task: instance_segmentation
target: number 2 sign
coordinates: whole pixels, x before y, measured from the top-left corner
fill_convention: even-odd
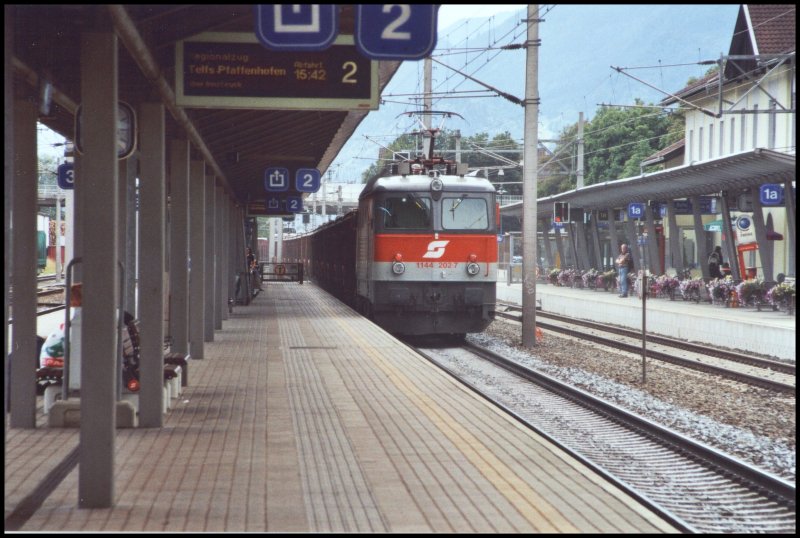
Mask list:
[[[410,4],[371,4],[367,5],[358,5],[356,11],[356,48],[365,56],[374,60],[417,60],[427,56],[436,46],[436,36],[438,5]]]
[[[299,168],[295,174],[295,187],[297,191],[307,193],[313,193],[318,192],[321,182],[321,173],[315,168]]]

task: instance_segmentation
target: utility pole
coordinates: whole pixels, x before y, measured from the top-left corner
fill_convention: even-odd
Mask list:
[[[584,121],[583,112],[579,112],[578,131],[578,136],[577,143],[578,141],[577,164],[576,170],[577,182],[577,188],[579,189],[584,187]]]
[[[423,136],[423,150],[427,159],[432,157],[432,151],[433,137],[430,131],[431,127],[431,116],[429,113],[432,108],[432,99],[431,95],[432,89],[432,62],[430,56],[424,58],[424,109],[426,113],[423,116],[423,122],[425,129]]]
[[[537,245],[538,134],[538,113],[539,99],[538,82],[539,20],[539,4],[528,5],[526,52],[526,73],[524,137],[523,196],[523,264],[522,302],[523,310],[522,345],[526,347],[536,347],[536,272],[538,264]]]
[[[332,171],[330,169],[328,172],[328,181],[326,182],[323,177],[322,186],[322,215],[323,219],[322,220],[323,224],[327,222],[327,183],[331,181],[331,175]]]

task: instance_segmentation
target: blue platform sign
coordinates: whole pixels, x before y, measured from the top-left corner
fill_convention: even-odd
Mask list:
[[[285,207],[286,211],[293,213],[297,213],[302,212],[303,208],[303,204],[302,197],[298,196],[287,196],[285,202]]]
[[[287,191],[289,187],[289,172],[287,168],[272,167],[265,170],[264,179],[265,190],[269,192],[280,192]]]
[[[260,43],[268,49],[275,51],[320,51],[329,48],[336,38],[338,32],[337,5],[328,4],[324,5],[316,4],[276,4],[272,5],[255,5],[255,33]]]
[[[299,168],[295,174],[295,188],[298,192],[311,193],[318,192],[321,184],[321,173],[315,168]]]
[[[437,23],[438,5],[412,4],[373,4],[357,6],[356,11],[355,31],[356,47],[365,56],[373,60],[417,60],[425,57],[435,48]]]
[[[57,171],[57,183],[60,188],[69,190],[74,188],[74,165],[71,163],[65,163],[58,166]]]
[[[762,205],[769,206],[781,205],[784,201],[784,190],[783,185],[777,184],[764,184],[760,186],[759,195],[760,201]]]
[[[628,217],[632,219],[640,219],[644,217],[645,211],[645,203],[630,203],[628,207]]]

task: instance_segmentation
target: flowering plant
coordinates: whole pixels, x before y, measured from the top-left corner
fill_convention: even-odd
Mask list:
[[[763,281],[756,279],[750,279],[742,282],[735,287],[739,300],[740,304],[745,305],[753,301],[758,302],[763,292]]]
[[[615,287],[616,281],[616,271],[612,269],[601,274],[598,276],[603,280],[602,286],[606,288],[611,288]]]
[[[699,294],[700,290],[704,285],[702,278],[691,278],[680,281],[680,285],[679,285],[681,293],[684,299],[690,299],[699,300]]]
[[[582,279],[584,287],[589,288],[595,288],[597,285],[597,278],[599,273],[595,268],[591,268],[582,275]]]
[[[706,285],[709,293],[713,299],[724,301],[730,296],[730,292],[735,290],[736,286],[730,276],[727,276],[721,279],[717,278],[713,279]]]
[[[666,275],[662,275],[660,278],[660,284],[662,288],[669,290],[675,290],[679,289],[680,282],[678,278],[676,277]]]
[[[655,279],[653,288],[656,295],[672,297],[675,291],[679,289],[680,282],[677,278],[665,274],[660,276]]]
[[[766,291],[766,297],[768,302],[773,305],[777,305],[795,295],[795,284],[780,283]]]
[[[576,282],[581,282],[581,271],[574,269],[563,269],[558,275],[558,281],[559,285],[566,287],[573,287]]]

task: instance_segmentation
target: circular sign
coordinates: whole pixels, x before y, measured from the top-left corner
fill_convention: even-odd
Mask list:
[[[736,225],[738,229],[744,231],[750,228],[751,224],[751,220],[750,217],[746,216],[741,216],[736,220]]]

